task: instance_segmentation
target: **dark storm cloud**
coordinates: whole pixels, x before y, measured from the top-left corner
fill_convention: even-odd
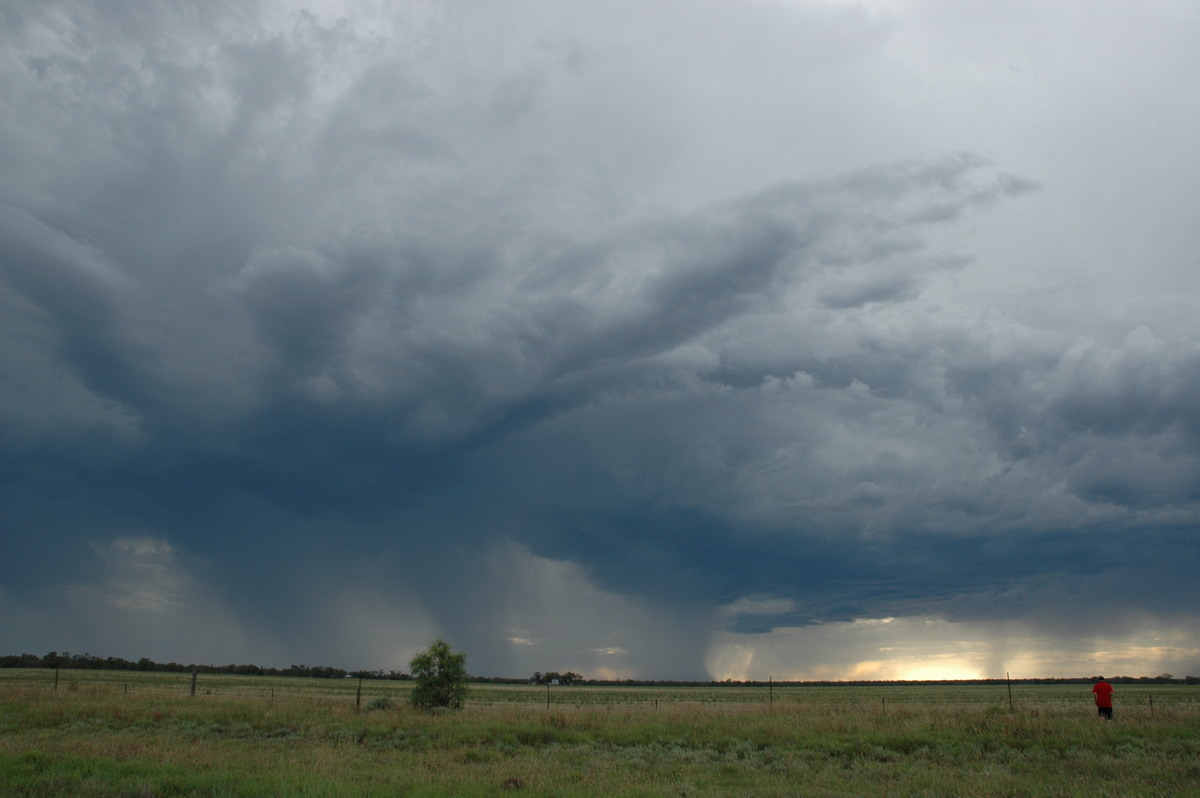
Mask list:
[[[1193,505],[1200,497],[1197,488],[1197,393],[1200,350],[1190,341],[1167,342],[1142,328],[1130,334],[1119,350],[1079,349],[1057,353],[1046,353],[1020,361],[981,362],[948,371],[949,384],[983,413],[998,443],[1013,459],[1053,460],[1071,488],[1090,501],[1123,505],[1135,503],[1145,508]]]
[[[1125,586],[1120,600],[1165,617],[1198,563],[1188,540],[1200,499],[1200,353],[1187,337],[1131,325],[1113,338],[1086,336],[1068,308],[1047,322],[992,284],[1016,252],[971,236],[1053,189],[972,153],[896,159],[892,142],[845,158],[843,134],[823,139],[765,96],[788,96],[841,131],[863,130],[861,97],[896,20],[856,10],[757,4],[743,16],[714,5],[676,31],[669,4],[645,21],[661,33],[652,45],[591,20],[589,7],[531,28],[480,7],[328,15],[319,10],[159,3],[110,9],[46,2],[4,12],[14,46],[4,60],[0,206],[0,369],[5,553],[0,593],[27,639],[41,626],[37,597],[56,593],[78,639],[95,641],[173,614],[235,626],[247,660],[257,636],[270,656],[327,657],[335,644],[380,657],[395,653],[375,641],[354,643],[337,615],[352,608],[364,630],[397,624],[408,638],[459,633],[483,669],[521,668],[558,622],[539,590],[588,622],[557,634],[557,657],[628,658],[612,671],[699,677],[712,630],[746,632],[920,614],[962,621],[1025,617],[1059,630],[1063,615],[1116,604],[1104,580]],[[765,36],[754,57],[721,56],[729,73],[671,55],[721,41],[719,19]]]

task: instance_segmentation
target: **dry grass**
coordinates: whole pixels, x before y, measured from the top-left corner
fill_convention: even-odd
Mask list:
[[[76,675],[73,689],[63,680],[55,693],[40,672],[0,673],[0,781],[7,796],[160,796],[629,795],[1139,795],[1200,794],[1200,689],[1156,686],[1153,714],[1146,694],[1123,689],[1116,722],[1099,721],[1078,689],[1020,689],[1009,712],[1006,694],[970,687],[776,688],[769,704],[760,690],[712,688],[572,688],[553,691],[547,708],[544,688],[478,688],[462,712],[424,713],[408,708],[400,685],[364,685],[362,707],[381,694],[391,695],[391,710],[355,711],[356,683],[207,677],[195,697],[188,697],[186,678],[139,680],[139,674]]]

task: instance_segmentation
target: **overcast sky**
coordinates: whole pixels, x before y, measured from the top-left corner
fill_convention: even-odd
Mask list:
[[[570,669],[594,678],[889,678],[1200,674],[1200,157],[1200,4],[1165,0],[888,0],[293,2],[11,0],[0,7],[0,651],[397,670],[436,635],[467,653],[473,674],[506,676]]]

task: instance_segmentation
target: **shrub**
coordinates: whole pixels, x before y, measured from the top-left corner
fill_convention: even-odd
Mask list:
[[[427,649],[416,654],[411,660],[410,667],[416,686],[410,695],[413,706],[426,708],[441,707],[461,708],[467,691],[465,663],[466,655],[452,650],[449,644],[439,638],[433,641]]]

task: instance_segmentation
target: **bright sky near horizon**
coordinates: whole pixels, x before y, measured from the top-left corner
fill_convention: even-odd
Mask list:
[[[0,10],[0,654],[57,651],[169,661],[399,669],[436,634],[466,653],[473,674],[504,676],[571,670],[592,678],[798,679],[1200,674],[1200,147],[1200,4],[1173,1],[527,0],[508,2],[13,0]]]

